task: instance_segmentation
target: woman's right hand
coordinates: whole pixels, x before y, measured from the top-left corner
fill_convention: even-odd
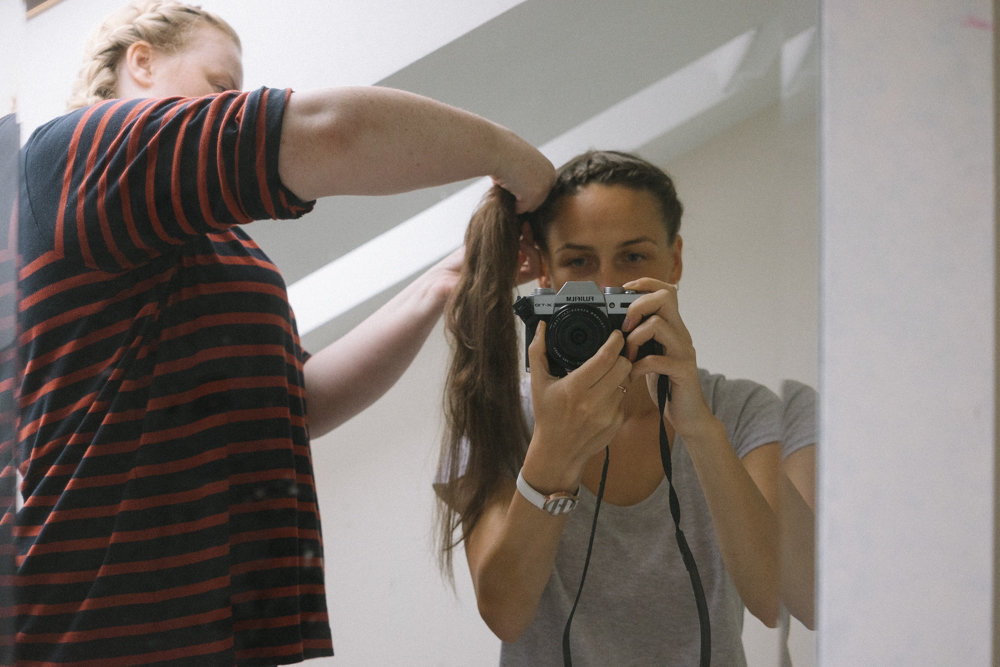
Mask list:
[[[624,421],[625,391],[632,364],[620,353],[624,344],[623,334],[616,330],[595,354],[581,366],[560,379],[550,374],[545,345],[545,321],[539,324],[528,351],[530,367],[535,428],[524,463],[525,477],[539,492],[570,491],[578,487],[586,463],[609,443]]]

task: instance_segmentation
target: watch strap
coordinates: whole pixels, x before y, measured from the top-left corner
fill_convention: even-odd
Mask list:
[[[558,515],[566,513],[574,509],[578,501],[577,495],[563,491],[553,493],[546,496],[532,487],[524,478],[522,469],[518,474],[516,485],[518,490],[525,499],[535,506],[552,515]]]

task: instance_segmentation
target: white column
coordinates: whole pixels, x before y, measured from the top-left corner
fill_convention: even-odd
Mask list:
[[[990,665],[992,660],[997,306],[995,280],[997,273],[993,6],[989,0],[831,0],[822,6],[821,193],[822,240],[821,447],[819,451],[819,663],[825,667],[867,665]]]

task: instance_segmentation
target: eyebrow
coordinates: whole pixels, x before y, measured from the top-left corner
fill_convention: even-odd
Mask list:
[[[586,251],[593,250],[593,246],[584,245],[580,244],[566,243],[555,250],[555,252],[568,251]],[[616,249],[620,249],[646,242],[655,243],[654,240],[647,236],[642,236],[634,239],[624,241],[616,246]]]

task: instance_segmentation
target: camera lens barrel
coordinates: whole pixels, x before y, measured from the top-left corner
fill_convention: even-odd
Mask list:
[[[551,365],[558,365],[567,372],[577,368],[593,356],[596,352],[607,340],[614,328],[606,314],[593,306],[569,304],[561,307],[553,314],[546,330],[546,345]]]

